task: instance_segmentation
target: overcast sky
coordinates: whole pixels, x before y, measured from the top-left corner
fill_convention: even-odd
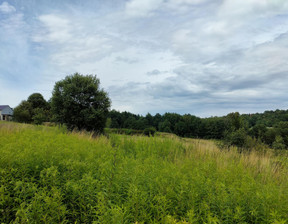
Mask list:
[[[95,74],[100,79],[101,85],[108,93],[112,101],[112,109],[139,114],[173,112],[183,114],[188,113],[202,117],[219,116],[232,112],[251,113],[277,109],[288,109],[288,0],[106,0],[0,0],[0,104],[15,107],[32,93],[39,92],[48,100],[51,96],[54,83],[76,72],[83,74]]]

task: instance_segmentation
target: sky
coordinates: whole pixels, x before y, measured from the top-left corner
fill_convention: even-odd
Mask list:
[[[288,0],[60,0],[0,0],[0,105],[8,105],[15,107],[33,93],[41,93],[46,100],[50,100],[55,83],[76,72],[85,75],[92,74],[100,78],[101,86],[108,93],[112,103],[111,109],[130,112],[143,115],[170,112],[182,114],[191,114],[201,117],[222,116],[231,112],[250,113],[263,112],[267,110],[288,109]]]

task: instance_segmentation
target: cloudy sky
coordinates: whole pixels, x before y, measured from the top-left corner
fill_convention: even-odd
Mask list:
[[[278,109],[288,109],[288,0],[282,0],[75,0],[0,0],[0,104],[8,104],[13,108],[32,93],[39,92],[48,100],[51,96],[54,84],[68,75],[78,72],[82,74],[95,74],[101,80],[101,86],[108,92],[112,102],[112,108],[121,111],[128,111],[138,114],[173,112],[183,114],[188,113],[203,117],[224,115],[230,112],[250,113]]]

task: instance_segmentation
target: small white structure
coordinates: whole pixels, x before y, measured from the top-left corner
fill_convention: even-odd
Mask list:
[[[3,120],[8,121],[12,120],[13,113],[13,109],[8,105],[0,105],[0,120]]]

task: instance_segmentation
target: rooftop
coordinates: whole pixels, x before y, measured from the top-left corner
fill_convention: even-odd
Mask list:
[[[9,105],[0,105],[0,110],[2,110],[7,107],[9,107]]]

